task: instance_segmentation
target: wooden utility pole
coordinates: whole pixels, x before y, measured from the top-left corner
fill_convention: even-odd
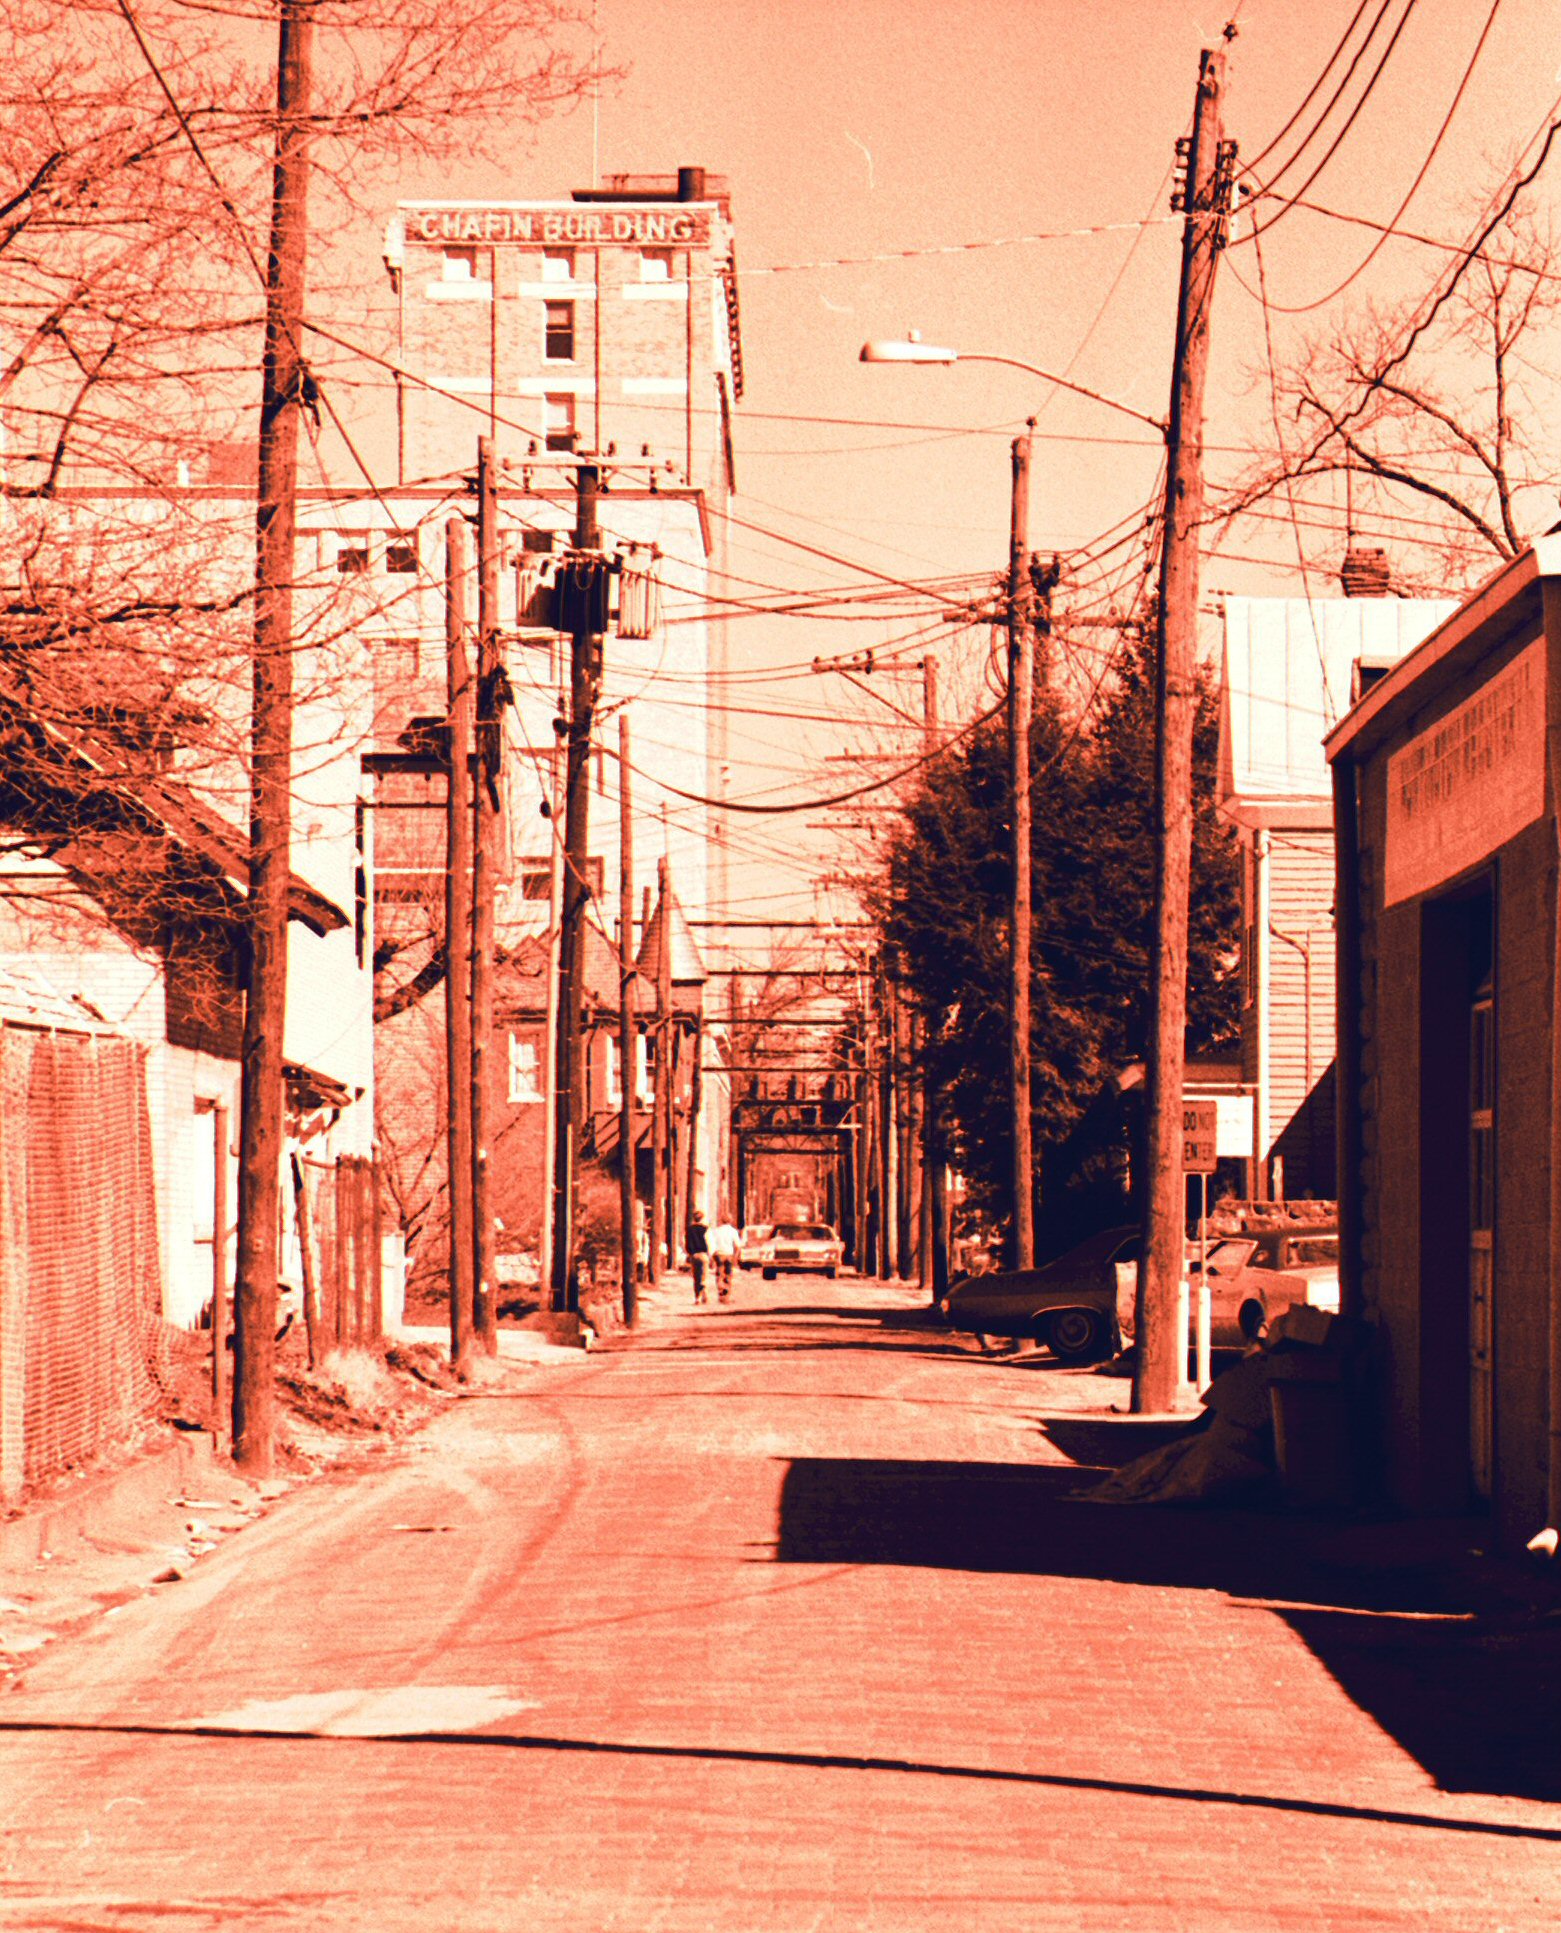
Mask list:
[[[1187,1369],[1178,1315],[1180,1283],[1185,1270],[1186,1194],[1182,1163],[1182,1094],[1185,1064],[1186,994],[1192,817],[1192,736],[1196,704],[1196,632],[1199,596],[1199,548],[1203,510],[1202,442],[1211,299],[1217,258],[1223,242],[1232,154],[1220,137],[1225,53],[1204,50],[1187,161],[1185,213],[1168,444],[1167,487],[1157,629],[1154,916],[1149,963],[1151,1027],[1148,1067],[1142,1251],[1138,1271],[1133,1409],[1141,1413],[1172,1409]]]
[[[562,832],[565,759],[557,728],[548,757],[548,813],[549,839],[547,977],[543,1051],[544,1075],[543,1088],[544,1102],[541,1207],[538,1254],[550,1268],[553,1249],[553,1198],[557,1118],[557,1053],[564,866]],[[562,720],[567,714],[567,695],[563,688],[560,640],[555,636],[550,651],[550,690],[556,697],[556,720]]]
[[[702,1013],[696,1011],[691,1038],[691,1058],[689,1076],[689,1104],[683,1198],[685,1222],[698,1204],[699,1119],[703,1104],[703,1062],[704,1040]]]
[[[1013,1267],[1028,1270],[1034,1266],[1034,1162],[1031,1108],[1031,946],[1032,934],[1031,767],[1030,747],[1034,676],[1033,633],[1030,618],[1028,555],[1029,483],[1034,418],[1023,435],[1013,441],[1010,546],[1008,587],[1009,677],[1008,704],[1013,812],[1013,865],[1010,1059],[1013,1217],[1011,1253]]]
[[[647,1275],[653,1284],[659,1281],[663,1240],[666,1244],[668,1267],[673,1263],[672,1244],[666,1225],[664,1179],[666,1140],[663,1101],[667,1083],[666,1058],[666,1005],[663,1001],[661,963],[658,957],[650,1037],[653,1047],[653,1080],[651,1106],[652,1168],[649,1209],[650,1256]],[[650,888],[644,890],[641,930],[648,934],[652,917]],[[658,874],[664,890],[666,861],[658,862]]]
[[[498,582],[499,578],[498,479],[491,438],[479,438],[477,471],[478,639],[475,702],[475,764],[472,783],[473,841],[472,906],[470,1104],[471,1119],[473,1325],[486,1353],[496,1354],[495,1233],[489,1174],[488,1097],[494,1021],[494,969],[499,818],[502,796],[501,696],[502,674],[499,641]]]
[[[227,1373],[229,1298],[228,1267],[228,1226],[229,1222],[228,1175],[230,1128],[229,1106],[223,1101],[211,1101],[215,1157],[213,1176],[213,1281],[211,1384],[214,1438],[220,1439],[230,1418],[224,1414],[227,1403]],[[204,1104],[197,1101],[197,1111],[204,1111]]]
[[[250,1475],[269,1475],[274,1455],[276,1298],[284,1141],[284,1058],[291,844],[293,705],[293,584],[296,574],[297,436],[307,374],[301,350],[307,247],[307,200],[313,41],[312,9],[307,0],[281,0],[271,235],[267,269],[257,499],[257,552],[251,730],[248,961],[242,1068],[232,1418],[234,1461]]]
[[[571,1310],[577,1303],[575,1183],[585,1087],[582,1033],[585,911],[589,900],[588,837],[590,759],[595,706],[600,683],[605,604],[596,510],[601,475],[595,462],[585,461],[576,469],[577,511],[573,554],[565,563],[570,575],[571,679],[566,754],[565,871],[560,940],[553,1207],[552,1298],[555,1310]]]
[[[629,715],[627,709],[619,714],[620,835],[620,999],[619,1018],[620,1096],[620,1250],[622,1277],[621,1295],[625,1324],[632,1328],[637,1323],[637,1290],[635,1097],[637,1066],[636,972],[634,938],[634,878]]]
[[[896,1275],[908,1280],[914,1272],[913,1220],[919,1185],[915,1156],[916,1089],[912,1074],[909,1032],[910,1014],[897,981],[890,979],[891,1018],[897,1099],[896,1113],[898,1190],[896,1226]]]
[[[469,790],[472,781],[475,701],[467,635],[467,591],[470,569],[468,526],[463,518],[453,517],[446,523],[446,618],[448,770],[446,823],[445,984],[449,1252],[448,1273],[452,1366],[464,1373],[472,1333],[475,1239],[473,1204],[473,1112],[469,1095],[473,1063],[472,996],[473,883],[473,821]]]
[[[660,1199],[669,1268],[675,1267],[679,1232],[676,1210],[676,1086],[675,1049],[676,1033],[672,1004],[672,969],[670,919],[670,864],[665,853],[658,862],[658,878],[660,925],[657,958],[656,1010],[658,1037],[656,1061],[657,1083],[655,1101],[660,1125],[656,1165],[656,1186]]]
[[[878,1045],[878,1162],[880,1205],[876,1268],[879,1279],[889,1279],[894,1267],[894,1242],[897,1219],[897,1148],[894,1123],[893,1042],[889,1018],[888,985],[882,952],[875,958],[873,980],[875,1019],[874,1023]]]
[[[918,1274],[920,1287],[934,1303],[944,1291],[938,1284],[937,1246],[933,1232],[941,1220],[941,1205],[935,1198],[935,1189],[941,1185],[941,1170],[934,1157],[936,1096],[931,1060],[931,1030],[925,1016],[920,1017],[919,1028],[924,1054],[918,1097],[920,1125],[918,1212]],[[929,655],[923,659],[924,747],[929,758],[939,749],[941,734],[937,661]],[[943,1272],[946,1284],[946,1253]]]

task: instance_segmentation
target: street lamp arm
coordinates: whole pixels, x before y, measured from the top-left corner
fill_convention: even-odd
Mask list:
[[[901,340],[872,340],[863,344],[858,360],[871,363],[951,364],[957,361],[991,363],[1020,370],[1134,418],[1154,429],[1163,437],[1168,436],[1168,426],[1165,421],[1062,376],[1017,359],[993,354],[962,352],[954,348],[924,343],[916,338]]]

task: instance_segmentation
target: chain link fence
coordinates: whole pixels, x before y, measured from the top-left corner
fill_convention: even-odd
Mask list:
[[[13,1497],[28,1485],[91,1461],[130,1437],[160,1408],[168,1363],[144,1047],[112,1037],[47,1032],[0,1023],[0,1496]]]

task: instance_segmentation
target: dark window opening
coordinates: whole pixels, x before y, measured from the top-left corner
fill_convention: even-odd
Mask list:
[[[573,361],[575,357],[575,304],[566,301],[550,302],[545,303],[545,358],[550,361]]]

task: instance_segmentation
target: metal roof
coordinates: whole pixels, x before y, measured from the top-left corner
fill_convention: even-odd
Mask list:
[[[669,883],[658,902],[644,935],[636,963],[639,972],[652,987],[656,986],[660,966],[663,931],[670,931],[671,981],[674,986],[702,985],[708,977],[702,958],[686,918]]]
[[[1404,658],[1459,607],[1457,599],[1344,598],[1315,599],[1232,596],[1226,599],[1221,700],[1220,788],[1223,799],[1330,799],[1332,792],[1323,740],[1350,709],[1353,667],[1360,660],[1392,665]]]

